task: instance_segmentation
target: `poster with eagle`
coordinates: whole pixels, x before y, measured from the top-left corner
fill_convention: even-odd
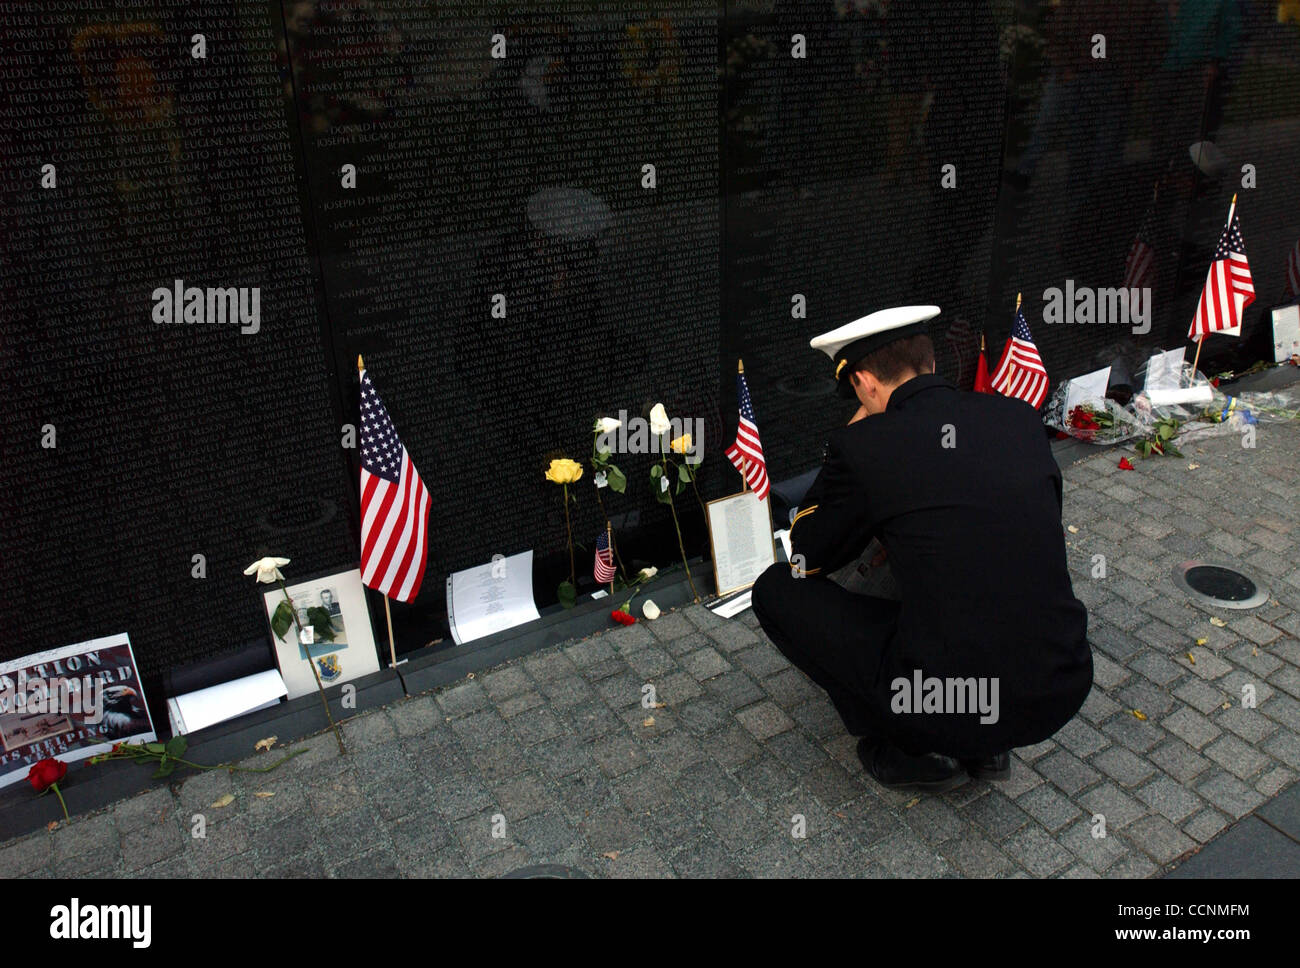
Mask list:
[[[116,742],[149,742],[157,739],[127,634],[123,633],[29,655],[0,665],[0,788],[25,779],[32,764],[50,756],[70,763],[109,751]]]

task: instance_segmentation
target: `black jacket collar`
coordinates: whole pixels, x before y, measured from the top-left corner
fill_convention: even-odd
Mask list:
[[[923,392],[940,388],[950,390],[955,390],[954,386],[942,377],[936,374],[923,374],[915,377],[896,388],[892,393],[886,407],[887,411],[902,408],[909,399]]]

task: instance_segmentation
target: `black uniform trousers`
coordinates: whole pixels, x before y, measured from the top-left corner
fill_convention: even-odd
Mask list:
[[[779,562],[765,570],[753,587],[751,604],[762,628],[783,655],[826,692],[851,735],[889,741],[913,756],[931,751],[911,748],[905,738],[894,737],[888,712],[868,691],[878,675],[884,652],[895,634],[901,605],[898,601],[852,593],[827,578],[815,575],[796,577],[787,563]]]

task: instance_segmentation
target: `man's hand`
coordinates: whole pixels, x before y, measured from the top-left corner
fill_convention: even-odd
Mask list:
[[[865,407],[865,406],[861,405],[847,424],[851,425],[868,416],[870,416]]]

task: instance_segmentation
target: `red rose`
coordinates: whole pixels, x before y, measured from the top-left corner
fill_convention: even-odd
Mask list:
[[[62,780],[67,772],[67,764],[57,759],[47,758],[35,764],[29,771],[28,780],[36,791],[40,793]]]
[[[1118,464],[1118,468],[1124,470],[1133,470],[1134,466],[1130,462],[1127,457],[1122,457]]]
[[[1211,378],[1210,383],[1212,387],[1218,387],[1220,382],[1218,378]]]
[[[635,623],[636,619],[630,614],[620,609],[611,612],[611,618],[622,625],[627,626]]]

